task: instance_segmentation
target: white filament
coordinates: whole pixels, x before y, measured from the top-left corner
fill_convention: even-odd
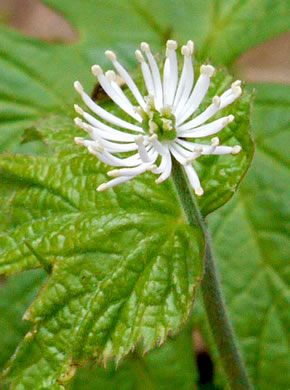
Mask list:
[[[166,55],[163,72],[163,81],[156,61],[147,43],[141,43],[141,49],[145,54],[145,58],[140,50],[136,50],[136,57],[140,64],[148,95],[143,97],[130,75],[118,61],[115,53],[111,51],[106,51],[106,55],[112,62],[120,77],[112,69],[104,74],[100,66],[94,64],[92,71],[107,94],[114,102],[118,106],[138,124],[133,124],[108,112],[92,100],[85,92],[81,84],[77,81],[74,86],[85,104],[99,119],[86,112],[79,106],[75,104],[75,110],[84,120],[75,117],[75,124],[88,133],[91,139],[87,140],[81,137],[74,138],[77,144],[85,147],[103,163],[119,169],[108,170],[108,175],[114,179],[100,185],[96,190],[103,191],[126,182],[147,171],[160,176],[156,180],[157,185],[170,177],[172,169],[172,158],[176,159],[183,166],[189,182],[197,195],[200,196],[204,193],[197,173],[192,164],[202,155],[223,155],[236,154],[241,151],[241,145],[229,146],[219,145],[219,138],[215,137],[211,139],[210,144],[202,144],[194,141],[195,138],[208,137],[218,133],[235,119],[232,114],[206,123],[221,110],[234,102],[241,94],[241,83],[238,79],[220,96],[215,96],[209,106],[200,114],[191,118],[202,102],[210,86],[210,80],[214,73],[214,68],[210,65],[202,65],[200,69],[200,76],[194,86],[194,71],[192,59],[194,48],[193,42],[189,41],[182,47],[181,52],[184,58],[182,71],[179,79],[177,57],[176,53],[177,41],[168,40],[167,44]],[[137,108],[133,105],[117,82],[118,77],[122,78],[138,103]],[[163,126],[164,135],[167,131],[176,131],[176,137],[173,141],[161,138],[159,126]],[[143,117],[147,120],[149,131],[142,128]],[[153,120],[157,110],[160,117],[159,125]],[[128,153],[124,158],[120,157],[121,153]]]

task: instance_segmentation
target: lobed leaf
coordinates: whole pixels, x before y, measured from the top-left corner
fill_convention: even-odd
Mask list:
[[[63,226],[58,235],[47,232],[35,250],[42,257],[42,251],[49,252],[54,259],[52,274],[44,289],[24,317],[35,323],[35,327],[25,338],[7,371],[9,380],[13,380],[13,386],[27,388],[33,383],[39,387],[56,385],[75,363],[83,363],[90,359],[105,361],[112,357],[121,358],[135,348],[136,344],[142,341],[144,352],[164,342],[168,334],[175,334],[187,318],[191,309],[195,289],[201,273],[202,236],[197,229],[190,229],[180,221],[180,226],[176,225],[176,218],[166,218],[161,220],[148,213],[131,214],[122,212],[119,216],[111,215],[71,216],[71,221]]]
[[[156,388],[189,390],[195,388],[196,380],[195,364],[191,342],[192,323],[191,321],[176,339],[169,339],[165,345],[151,353],[144,356],[138,350],[117,368],[111,361],[106,369],[98,366],[78,368],[76,375],[71,384],[68,383],[69,375],[62,378],[64,386],[74,390],[99,387],[109,390],[117,387],[125,390],[130,386],[140,390]],[[28,306],[34,299],[46,276],[43,271],[30,271],[11,277],[1,289],[0,300],[1,316],[0,320],[1,346],[0,366],[2,367],[14,351],[17,345],[32,325],[26,321],[21,321],[21,317]],[[69,374],[74,374],[74,366]],[[7,389],[4,384],[0,389]]]
[[[1,272],[9,273],[42,266],[52,275],[25,317],[36,324],[28,334],[5,372],[14,387],[30,388],[35,382],[39,388],[57,386],[70,377],[75,365],[91,360],[105,361],[113,357],[120,360],[142,342],[144,352],[163,343],[169,334],[176,334],[189,316],[193,303],[195,291],[202,272],[203,238],[199,229],[190,227],[177,203],[176,195],[170,182],[161,187],[153,184],[150,177],[131,183],[131,188],[122,187],[115,192],[98,194],[95,187],[103,180],[105,167],[87,153],[76,153],[78,146],[65,147],[64,140],[60,141],[60,131],[64,137],[75,132],[70,118],[52,117],[51,122],[60,126],[47,126],[47,120],[43,125],[43,137],[48,128],[52,129],[45,141],[59,149],[59,153],[46,156],[3,155],[1,159],[1,174],[7,183],[17,183],[15,195],[9,200],[9,212],[13,227],[1,235]]]
[[[147,355],[141,357],[137,352],[119,367],[117,371],[113,365],[109,365],[106,369],[100,367],[88,368],[80,368],[77,373],[71,385],[71,390],[76,390],[81,389],[85,386],[98,387],[108,390],[115,390],[116,388],[123,390],[130,388],[138,390],[149,390],[153,389],[168,390],[173,390],[177,389],[186,390],[191,390],[196,389],[197,380],[197,376],[192,346],[192,327],[189,323],[177,338],[168,340],[166,344]]]

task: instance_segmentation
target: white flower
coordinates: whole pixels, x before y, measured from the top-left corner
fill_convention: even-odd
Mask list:
[[[135,120],[136,124],[124,120],[106,111],[93,101],[85,92],[82,86],[78,81],[74,82],[74,87],[90,110],[101,119],[96,118],[75,104],[75,109],[86,121],[76,118],[74,122],[91,136],[90,141],[80,137],[75,138],[75,143],[87,147],[89,152],[98,157],[103,163],[120,168],[109,171],[108,175],[114,179],[99,186],[97,191],[102,191],[132,179],[148,170],[159,175],[156,182],[161,183],[170,176],[172,168],[172,156],[182,165],[196,194],[200,196],[203,192],[199,178],[192,164],[200,156],[207,155],[237,154],[241,151],[241,146],[219,146],[219,141],[217,137],[212,138],[210,145],[193,142],[195,138],[207,137],[216,134],[234,120],[233,114],[204,124],[219,111],[230,104],[241,95],[241,81],[234,82],[231,87],[219,97],[215,96],[205,111],[195,117],[191,118],[202,102],[209,88],[210,80],[214,73],[214,68],[210,65],[202,65],[200,69],[200,75],[194,86],[194,70],[192,60],[194,45],[192,40],[182,47],[181,52],[184,58],[183,68],[179,78],[178,71],[178,64],[176,52],[177,43],[171,39],[167,43],[166,58],[163,71],[163,81],[156,61],[147,43],[141,43],[141,49],[146,56],[147,62],[140,50],[136,50],[136,56],[141,65],[142,72],[148,95],[143,97],[130,75],[118,61],[116,55],[111,51],[106,51],[106,55],[112,62],[116,70],[127,85],[137,102],[133,105],[118,84],[116,72],[110,70],[104,74],[100,66],[96,65],[92,66],[92,73],[97,77],[100,84],[109,97],[129,116]],[[132,155],[121,158],[115,154],[133,152]]]

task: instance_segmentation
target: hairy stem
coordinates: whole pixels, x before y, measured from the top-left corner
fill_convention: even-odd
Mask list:
[[[233,330],[228,317],[218,278],[216,273],[214,257],[209,230],[205,221],[201,214],[196,201],[192,193],[181,165],[174,161],[172,175],[180,200],[190,225],[199,225],[204,234],[206,244],[205,253],[204,275],[201,284],[202,293],[209,324],[214,337],[219,354],[222,361],[224,370],[228,378],[232,390],[243,390],[254,389],[249,381],[247,373],[236,344]]]

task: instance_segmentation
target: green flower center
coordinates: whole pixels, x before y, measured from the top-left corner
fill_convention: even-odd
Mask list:
[[[177,136],[176,127],[176,119],[172,112],[172,106],[166,106],[161,109],[160,112],[156,110],[152,97],[148,96],[150,97],[146,97],[146,101],[149,109],[145,111],[141,108],[138,110],[143,119],[142,124],[142,128],[144,129],[145,133],[151,136],[155,134],[158,136],[158,141],[170,141],[175,140]]]

